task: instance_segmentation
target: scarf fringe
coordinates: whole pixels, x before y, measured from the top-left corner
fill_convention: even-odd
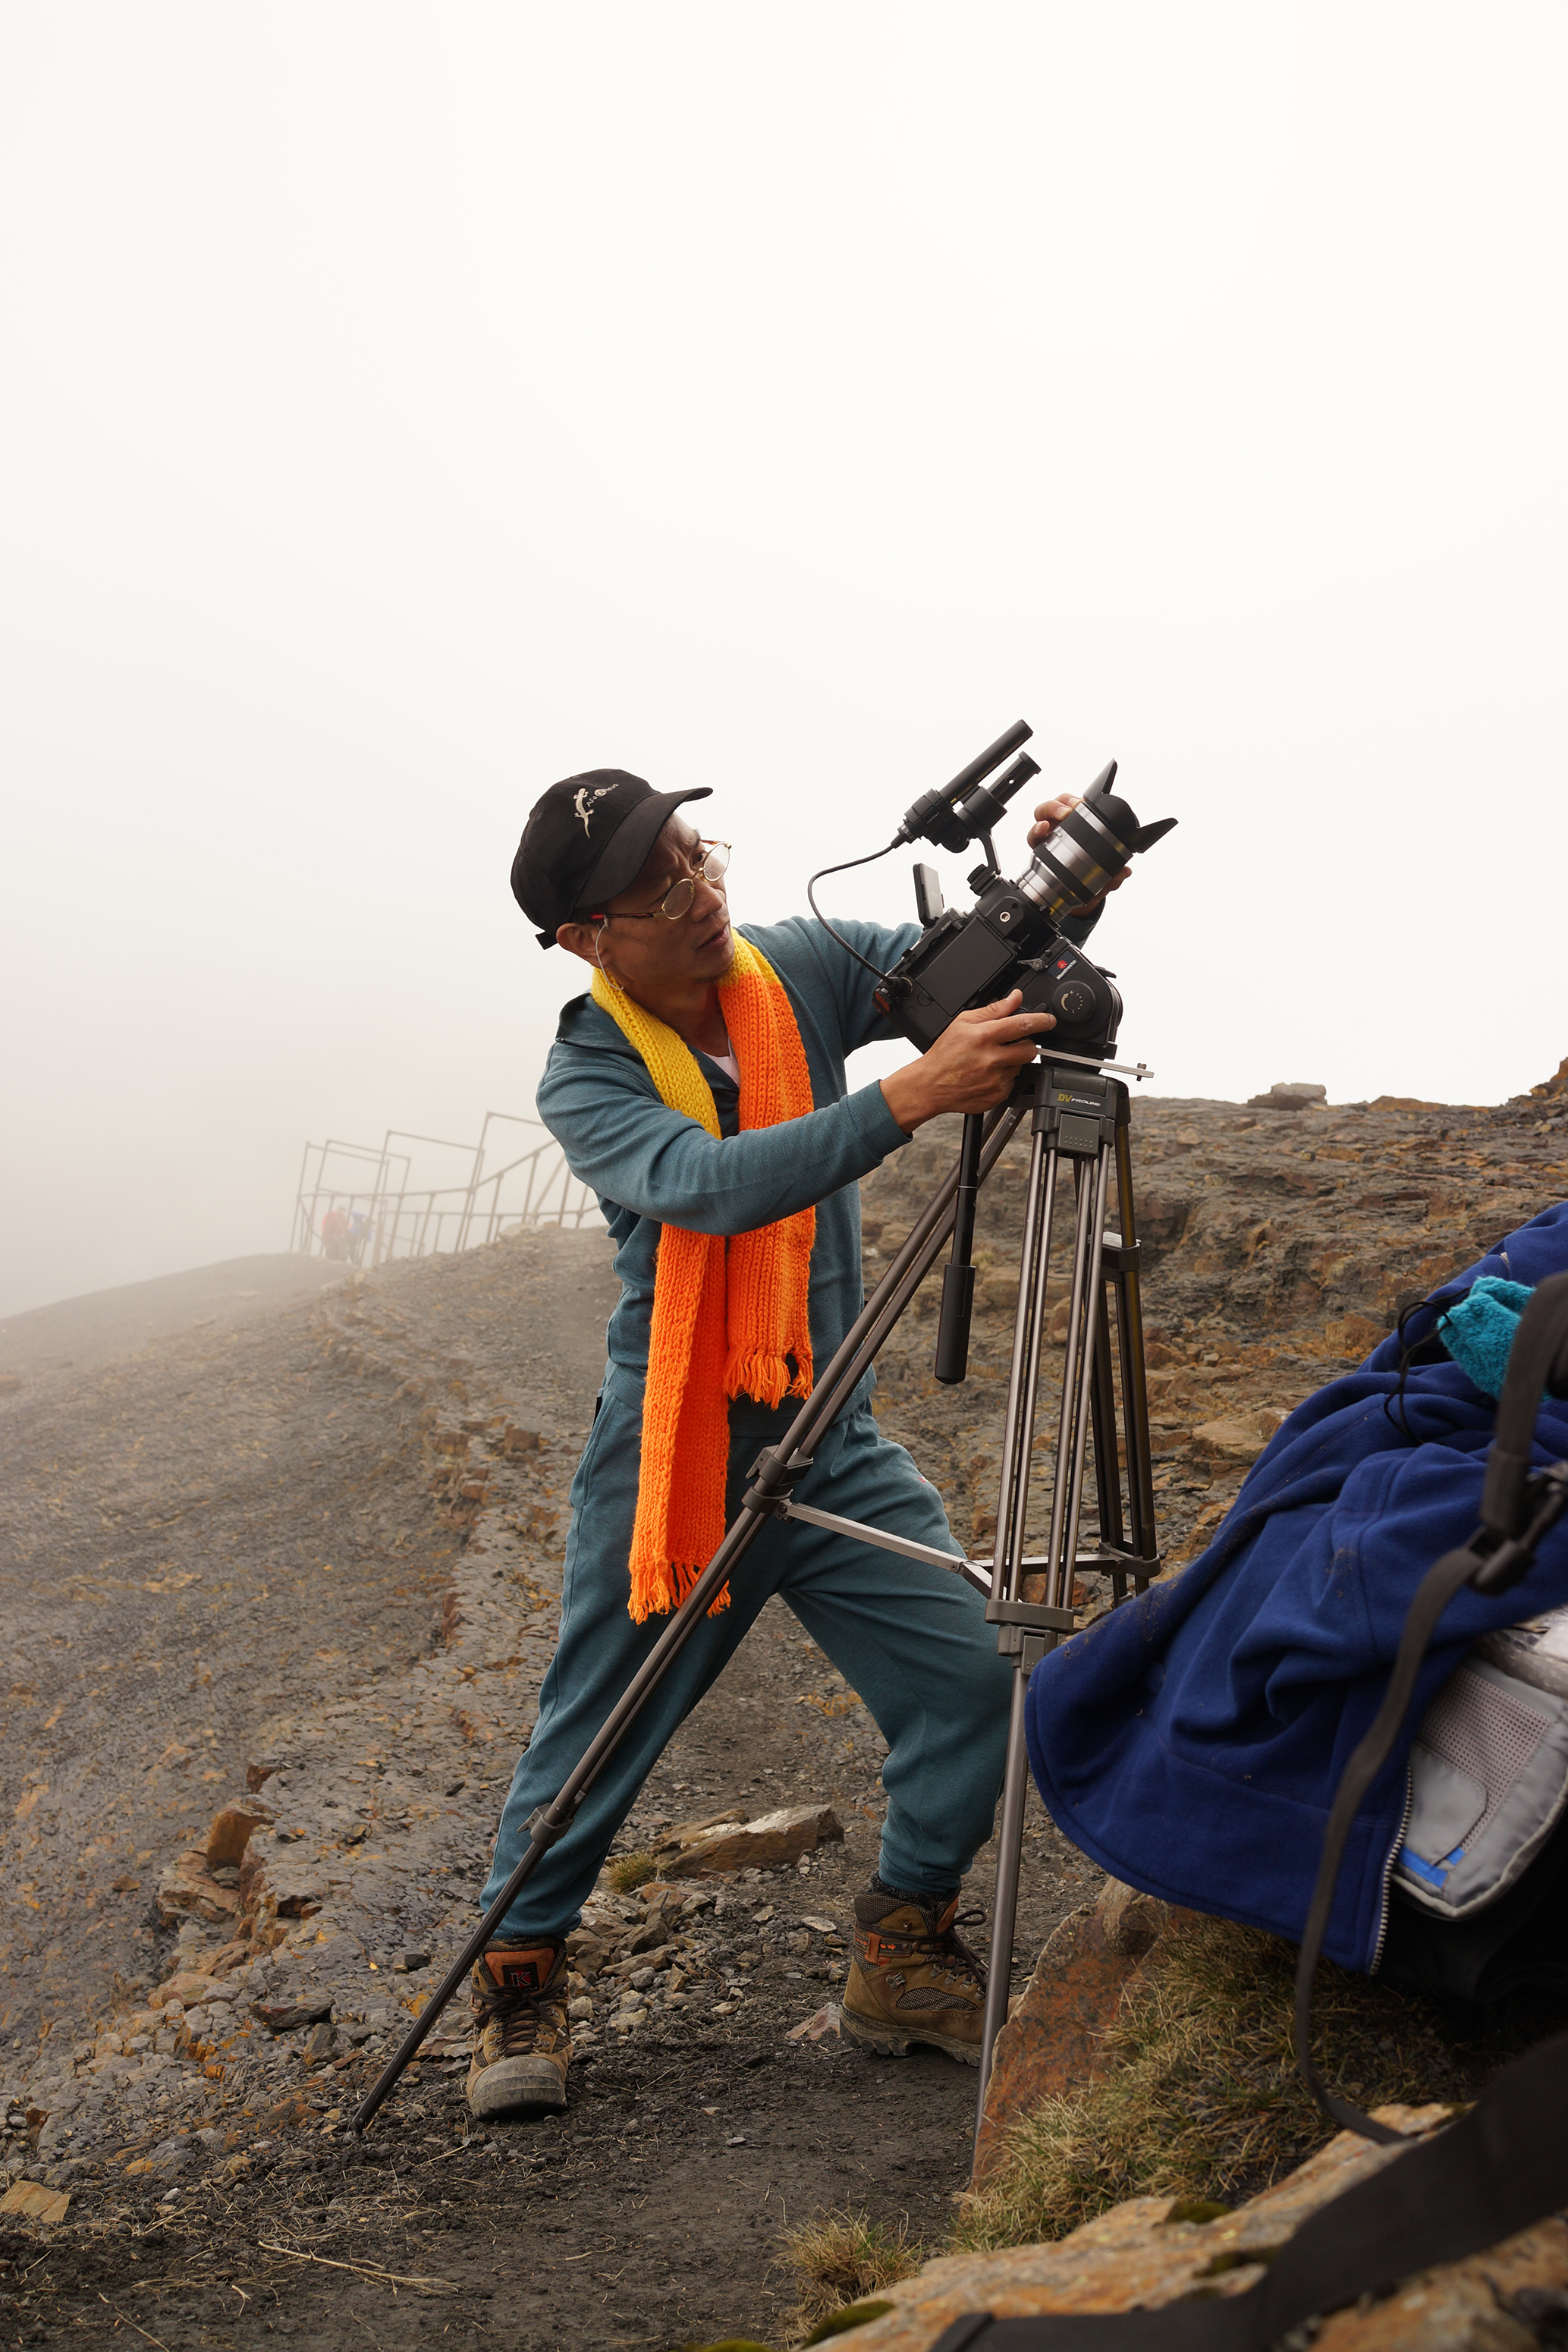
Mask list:
[[[805,1366],[792,1373],[787,1359],[754,1349],[732,1353],[727,1367],[725,1378],[726,1396],[732,1400],[744,1396],[775,1410],[788,1396],[807,1397],[811,1393],[811,1364],[809,1357]]]
[[[648,1561],[634,1564],[628,1611],[635,1623],[644,1623],[652,1615],[664,1614],[683,1602],[693,1589],[706,1563]],[[731,1605],[727,1580],[707,1609],[706,1615],[715,1618]]]

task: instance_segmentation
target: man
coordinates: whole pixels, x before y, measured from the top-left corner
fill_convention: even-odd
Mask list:
[[[511,883],[544,948],[558,944],[593,971],[592,991],[565,1006],[537,1100],[573,1172],[599,1193],[622,1285],[593,1428],[572,1486],[559,1646],[503,1813],[484,1905],[492,1905],[527,1845],[528,1815],[556,1794],[716,1545],[760,1449],[778,1441],[862,1304],[858,1181],[934,1117],[999,1105],[1052,1017],[1019,1012],[1017,995],[959,1017],[928,1052],[883,1081],[849,1092],[843,1063],[854,1047],[894,1034],[872,1000],[875,976],[813,920],[733,930],[725,889],[728,845],[702,839],[679,809],[706,791],[659,793],[625,772],[603,769],[552,785],[529,814]],[[564,2106],[570,2051],[565,1945],[613,1838],[664,1746],[713,1682],[770,1593],[781,1597],[871,1709],[889,1747],[882,1777],[888,1801],[877,1875],[855,1902],[855,1949],[842,2008],[847,2032],[873,2050],[902,2054],[919,2042],[977,2063],[984,1999],[982,1969],[953,1932],[960,1881],[994,1826],[1011,1689],[980,1599],[962,1579],[797,1523],[769,1522],[751,1547],[727,1600],[699,1628],[504,1923],[473,1974],[476,2045],[467,2094],[476,2116]],[[904,1451],[878,1434],[866,1376],[821,1445],[798,1499],[955,1551],[940,1500]],[[886,970],[918,933],[846,922],[844,937],[876,969]],[[1064,796],[1038,809],[1035,842],[1074,804]]]

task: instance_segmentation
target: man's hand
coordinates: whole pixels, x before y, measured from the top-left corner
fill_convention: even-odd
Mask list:
[[[1028,842],[1032,850],[1047,840],[1053,829],[1082,800],[1082,795],[1065,793],[1057,795],[1037,805],[1035,812],[1036,822],[1029,832]],[[1121,887],[1130,877],[1131,865],[1123,869],[1109,885],[1106,892],[1076,911],[1082,914],[1092,913],[1103,905],[1105,897]]]
[[[881,1081],[883,1095],[898,1124],[909,1134],[928,1119],[949,1112],[974,1113],[988,1111],[1006,1102],[1018,1071],[1033,1058],[1036,1039],[1057,1025],[1050,1013],[1018,1012],[1022,992],[1015,990],[1000,1001],[959,1013],[922,1058]]]

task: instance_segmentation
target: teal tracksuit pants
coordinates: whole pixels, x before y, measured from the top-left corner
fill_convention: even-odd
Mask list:
[[[732,1580],[730,1607],[700,1625],[580,1808],[571,1830],[550,1850],[498,1930],[512,1939],[563,1936],[575,1926],[612,1842],[664,1747],[714,1682],[768,1597],[777,1592],[869,1707],[890,1749],[882,1774],[887,1802],[878,1871],[885,1885],[936,1896],[951,1894],[992,1832],[1005,1753],[1011,1683],[978,1594],[957,1575],[796,1522],[767,1521]],[[542,1685],[537,1727],[513,1778],[482,1903],[489,1907],[528,1846],[529,1814],[554,1797],[669,1621],[657,1616],[639,1627],[628,1615],[628,1565],[640,1461],[642,1381],[612,1365],[571,1491],[559,1646]],[[796,1499],[955,1552],[940,1498],[904,1450],[883,1437],[867,1405],[832,1425]],[[727,1516],[733,1519],[754,1458],[782,1423],[745,1414],[733,1424]]]

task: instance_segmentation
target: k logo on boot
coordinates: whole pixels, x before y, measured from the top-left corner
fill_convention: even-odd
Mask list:
[[[551,1948],[528,1949],[491,1949],[483,1956],[493,1978],[499,1990],[514,1993],[537,1991],[547,1982],[553,1969],[556,1955]]]

